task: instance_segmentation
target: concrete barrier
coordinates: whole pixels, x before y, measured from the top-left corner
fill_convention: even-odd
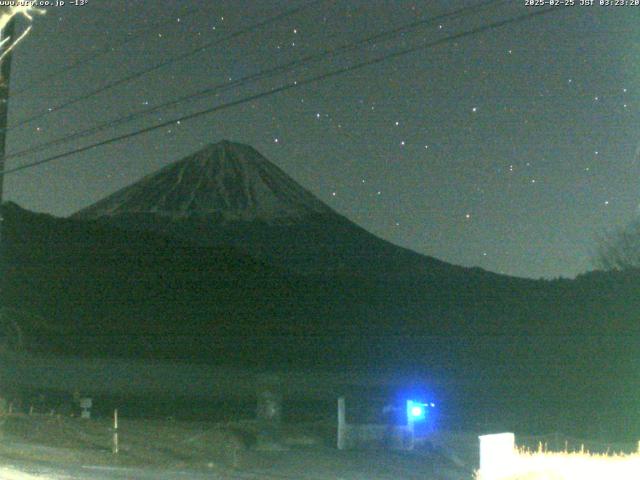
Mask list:
[[[506,478],[514,472],[514,466],[516,458],[515,437],[514,433],[503,433],[499,434],[485,435],[479,437],[480,447],[480,465],[479,480],[490,480],[502,478]]]

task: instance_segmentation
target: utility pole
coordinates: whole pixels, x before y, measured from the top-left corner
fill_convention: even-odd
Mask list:
[[[9,52],[0,65],[0,172],[4,172],[5,168],[6,143],[8,119],[9,92],[12,57],[12,52]],[[15,18],[12,18],[3,30],[1,40],[14,38],[15,30]],[[0,174],[0,206],[2,205],[3,199],[3,194],[4,174]],[[3,47],[0,47],[0,56],[7,48],[11,48],[12,40],[4,41]],[[2,241],[2,237],[1,212],[0,215],[0,246]],[[0,276],[4,273],[0,271]]]
[[[4,231],[2,209],[6,146],[8,118],[9,90],[12,54],[10,51],[0,63],[0,328],[4,328],[4,334],[9,335],[7,327],[7,322],[1,317],[7,314],[3,308],[6,304],[6,280],[7,262],[4,245]],[[9,39],[4,42],[0,48],[0,56],[7,48],[11,48],[12,41],[15,31],[15,20],[13,17],[1,32],[0,40]],[[3,389],[0,392],[0,409],[0,413],[4,413],[8,410],[7,401],[7,383],[6,379],[0,377],[0,385]]]
[[[7,133],[10,77],[12,58],[12,52],[10,51],[0,63],[0,320],[4,313],[1,308],[6,304],[5,294],[6,258],[4,244],[4,231],[2,210],[3,198],[3,191]],[[5,40],[0,48],[0,55],[10,48],[15,34],[15,18],[12,18],[0,32],[0,40]]]

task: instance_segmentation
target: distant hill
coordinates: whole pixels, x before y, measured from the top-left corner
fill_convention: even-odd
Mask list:
[[[638,277],[631,273],[595,273],[572,280],[546,282],[491,275],[472,269],[451,268],[451,274],[399,276],[345,271],[312,275],[287,271],[255,259],[231,246],[206,246],[155,232],[121,229],[105,223],[62,219],[26,211],[14,204],[3,205],[4,251],[7,268],[5,291],[7,306],[28,312],[43,321],[22,320],[31,348],[89,355],[159,356],[165,358],[188,358],[217,363],[240,360],[255,363],[301,358],[300,362],[368,361],[380,356],[400,362],[411,362],[422,352],[427,358],[434,354],[420,342],[423,337],[502,335],[535,335],[637,333],[640,302]]]

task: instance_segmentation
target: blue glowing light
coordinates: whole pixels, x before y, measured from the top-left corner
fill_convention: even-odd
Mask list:
[[[426,418],[428,404],[407,400],[407,414],[409,422],[417,422],[424,421]]]

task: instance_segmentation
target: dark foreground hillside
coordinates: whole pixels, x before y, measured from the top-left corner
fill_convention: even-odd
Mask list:
[[[461,270],[465,274],[428,276],[425,280],[395,276],[347,274],[318,276],[293,274],[252,259],[233,248],[198,246],[158,234],[124,231],[102,225],[37,215],[10,204],[4,207],[4,244],[7,269],[5,299],[23,333],[29,352],[88,356],[171,359],[286,371],[305,368],[333,371],[355,370],[385,373],[414,373],[433,380],[434,395],[443,400],[449,411],[468,421],[499,421],[506,428],[524,422],[544,430],[581,428],[599,433],[640,432],[634,387],[638,383],[637,354],[639,346],[640,282],[634,272],[616,274],[594,273],[574,279],[549,282],[507,278],[476,270]]]

